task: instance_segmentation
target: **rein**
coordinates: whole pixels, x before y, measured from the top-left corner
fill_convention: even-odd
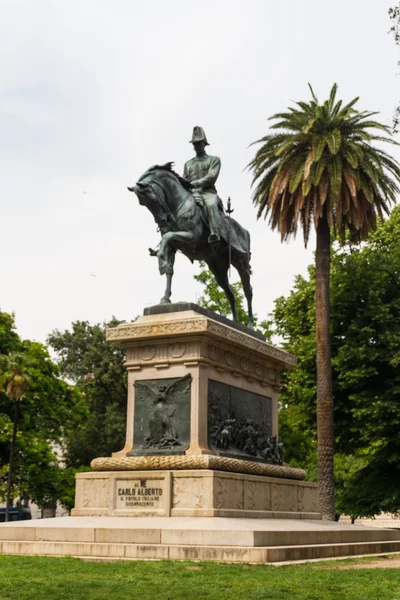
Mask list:
[[[178,226],[178,222],[177,222],[176,218],[180,210],[184,204],[186,200],[185,198],[179,205],[176,211],[172,211],[169,206],[164,200],[168,215],[171,221],[177,226]],[[162,186],[158,181],[154,180],[150,183],[157,185],[161,190],[164,196],[165,196],[164,188]]]

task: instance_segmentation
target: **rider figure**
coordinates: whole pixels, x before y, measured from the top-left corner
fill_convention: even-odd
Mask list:
[[[207,155],[204,148],[209,145],[204,131],[200,126],[194,126],[191,142],[197,155],[187,162],[184,167],[183,177],[191,183],[193,187],[193,194],[196,202],[203,208],[210,232],[208,240],[209,244],[217,244],[220,240],[220,228],[221,214],[223,211],[223,205],[221,200],[218,196],[215,184],[220,171],[221,163],[220,158]]]

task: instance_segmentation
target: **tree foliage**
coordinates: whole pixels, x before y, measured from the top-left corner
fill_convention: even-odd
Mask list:
[[[28,359],[23,353],[11,352],[13,353],[0,355],[0,388],[14,404],[13,432],[10,446],[8,470],[7,485],[6,502],[5,521],[9,521],[9,511],[11,504],[11,500],[13,473],[14,457],[16,445],[16,439],[18,428],[20,412],[20,403],[24,394],[28,391],[29,387],[32,382],[31,375],[27,369],[28,365]]]
[[[66,430],[76,428],[88,412],[78,389],[61,380],[58,366],[53,363],[45,346],[28,340],[22,341],[15,331],[14,317],[0,311],[0,346],[3,356],[0,369],[0,376],[4,390],[11,392],[23,391],[16,441],[12,497],[22,497],[40,500],[51,495],[53,466],[57,461],[54,449],[61,444]],[[0,496],[5,497],[6,479],[9,470],[9,452],[12,438],[15,403],[14,394],[0,393]],[[29,378],[29,387],[21,388],[22,382],[14,378],[22,376],[15,371],[15,363],[18,356],[23,358],[29,373],[21,373]],[[10,382],[14,384],[12,390],[9,386]]]
[[[202,307],[217,313],[225,317],[231,315],[231,310],[228,299],[223,291],[218,285],[212,273],[207,267],[205,262],[200,261],[200,272],[195,275],[193,279],[202,284],[203,288],[202,294],[198,300],[198,304]],[[244,297],[243,286],[241,282],[235,282],[230,284],[234,292],[236,301],[236,306],[238,322],[243,325],[247,326],[248,320],[246,309],[246,302]],[[266,336],[267,341],[270,341],[272,334],[271,326],[272,324],[269,318],[259,321],[257,315],[254,315],[253,323],[255,328]]]
[[[91,325],[87,322],[79,321],[72,323],[71,330],[52,332],[48,339],[49,344],[57,354],[62,375],[73,381],[84,396],[88,412],[88,418],[80,427],[68,430],[65,437],[65,456],[67,465],[76,468],[89,465],[92,459],[99,456],[107,456],[123,447],[125,438],[127,389],[127,377],[124,365],[125,355],[123,347],[105,342],[105,327],[115,327],[122,322],[114,319],[108,323]]]
[[[18,335],[15,329],[14,317],[7,313],[0,311],[0,354],[7,354],[11,352],[17,352],[20,348],[20,340]]]
[[[391,26],[390,30],[393,35],[396,45],[400,46],[400,4],[389,8],[389,16],[391,20]],[[400,119],[400,105],[398,105],[395,110],[393,121],[393,127],[395,132],[397,133]]]
[[[228,300],[223,290],[219,286],[210,270],[207,267],[205,262],[200,261],[200,272],[193,277],[197,282],[201,283],[203,287],[203,292],[198,300],[198,304],[202,307],[217,313],[225,317],[231,315],[231,308]],[[248,320],[246,311],[242,282],[236,282],[230,284],[235,296],[238,322],[246,326]]]
[[[370,230],[376,227],[377,217],[388,213],[388,205],[396,200],[400,170],[398,163],[375,142],[397,144],[391,137],[390,128],[373,119],[377,112],[359,111],[354,108],[358,97],[343,106],[342,100],[336,102],[337,84],[333,85],[328,101],[320,104],[310,85],[312,99],[308,102],[300,101],[286,112],[273,115],[270,120],[278,121],[270,126],[273,131],[254,143],[261,145],[250,165],[254,175],[253,183],[257,183],[253,196],[254,202],[258,209],[258,216],[268,216],[271,227],[278,230],[284,240],[295,234],[301,225],[306,246],[313,224],[317,230],[320,220],[327,220],[329,228],[344,237],[347,230],[353,241],[365,240]]]
[[[400,235],[400,208],[395,208],[387,222],[382,224],[363,247],[355,249],[346,245],[337,247],[332,259],[331,315],[335,429],[337,511],[355,516],[372,516],[384,510],[394,512],[400,509],[400,384],[400,248],[398,242]],[[281,395],[282,407],[280,412],[281,434],[288,452],[284,458],[313,471],[316,436],[315,408],[316,386],[315,357],[314,268],[310,268],[307,278],[298,277],[290,296],[276,300],[275,314],[276,332],[282,337],[284,347],[299,357],[298,368],[284,373]],[[292,438],[285,439],[286,431],[291,431]],[[299,454],[300,444],[303,460]]]
[[[16,352],[11,352],[13,353],[0,355],[0,390],[4,392],[10,400],[16,403],[20,402],[24,394],[28,391],[29,387],[32,383],[32,376],[28,369],[29,365],[27,356],[25,354]]]

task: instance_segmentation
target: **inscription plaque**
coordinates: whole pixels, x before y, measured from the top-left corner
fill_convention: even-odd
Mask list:
[[[163,510],[164,504],[164,479],[131,479],[127,480],[116,480],[116,509],[120,509],[153,510]]]

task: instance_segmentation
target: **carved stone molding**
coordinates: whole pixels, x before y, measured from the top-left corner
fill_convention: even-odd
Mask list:
[[[187,333],[207,331],[207,320],[201,318],[195,319],[183,319],[164,323],[144,324],[137,324],[133,323],[129,325],[122,325],[115,328],[108,328],[106,332],[106,339],[111,342],[115,341],[120,342],[126,342],[132,339],[137,339],[151,337],[156,337]]]
[[[226,365],[230,367],[233,367],[234,365],[235,356],[233,352],[228,350],[225,350],[224,355]]]
[[[149,361],[149,360],[153,359],[156,353],[156,347],[153,345],[145,345],[147,346],[142,346],[139,350],[140,358],[145,361]]]
[[[184,479],[177,477],[173,479],[173,493],[172,504],[174,508],[185,508],[193,506],[196,509],[206,508],[211,503],[210,490],[208,490],[204,479],[200,477],[189,477]]]
[[[218,456],[206,455],[179,455],[177,456],[169,456],[107,457],[96,458],[91,462],[91,466],[94,471],[120,471],[161,470],[206,469],[240,473],[299,480],[306,480],[306,472],[302,470],[288,467]]]
[[[239,344],[273,358],[286,365],[295,366],[297,365],[297,358],[283,350],[261,341],[211,320],[208,320],[208,325],[207,330],[228,340]]]
[[[194,341],[187,341],[183,342],[179,341],[171,343],[163,340],[159,342],[154,340],[155,344],[142,344],[139,342],[132,346],[128,346],[126,350],[126,366],[129,370],[143,363],[146,365],[156,365],[160,363],[168,366],[168,363],[178,363],[186,361],[188,357],[198,357],[200,353],[199,347],[199,343]]]
[[[247,349],[241,350],[235,347],[230,349],[228,345],[222,342],[216,343],[209,343],[198,340],[191,340],[172,342],[163,340],[159,341],[154,340],[154,344],[137,343],[133,346],[128,346],[126,350],[127,354],[126,367],[131,370],[146,366],[154,366],[158,368],[160,364],[165,368],[172,364],[181,363],[186,364],[190,361],[203,361],[222,371],[230,372],[236,375],[243,376],[275,387],[279,385],[280,366],[268,361],[267,357],[262,357],[258,360],[251,352],[247,353]]]
[[[169,355],[173,358],[181,358],[186,352],[186,347],[185,343],[181,342],[177,342],[169,344]]]
[[[287,352],[225,325],[204,317],[186,318],[157,323],[133,323],[126,325],[121,325],[115,328],[107,329],[106,341],[129,344],[130,341],[169,337],[176,335],[199,334],[209,333],[215,338],[219,338],[219,342],[230,342],[261,355],[265,359],[269,358],[283,366],[296,366],[297,358]],[[211,355],[217,347],[217,345],[210,351]],[[224,362],[229,360],[229,355],[224,358]],[[214,345],[210,344],[210,349]]]
[[[243,509],[243,483],[239,480],[223,478],[217,478],[215,481],[214,500],[216,508],[227,509]]]
[[[219,370],[223,370],[234,373],[236,375],[242,375],[248,378],[268,383],[273,386],[278,385],[280,368],[268,362],[261,362],[253,357],[251,353],[248,354],[236,349],[230,349],[224,342],[218,345],[210,343],[206,347],[201,349],[201,357],[205,356],[208,361]]]

